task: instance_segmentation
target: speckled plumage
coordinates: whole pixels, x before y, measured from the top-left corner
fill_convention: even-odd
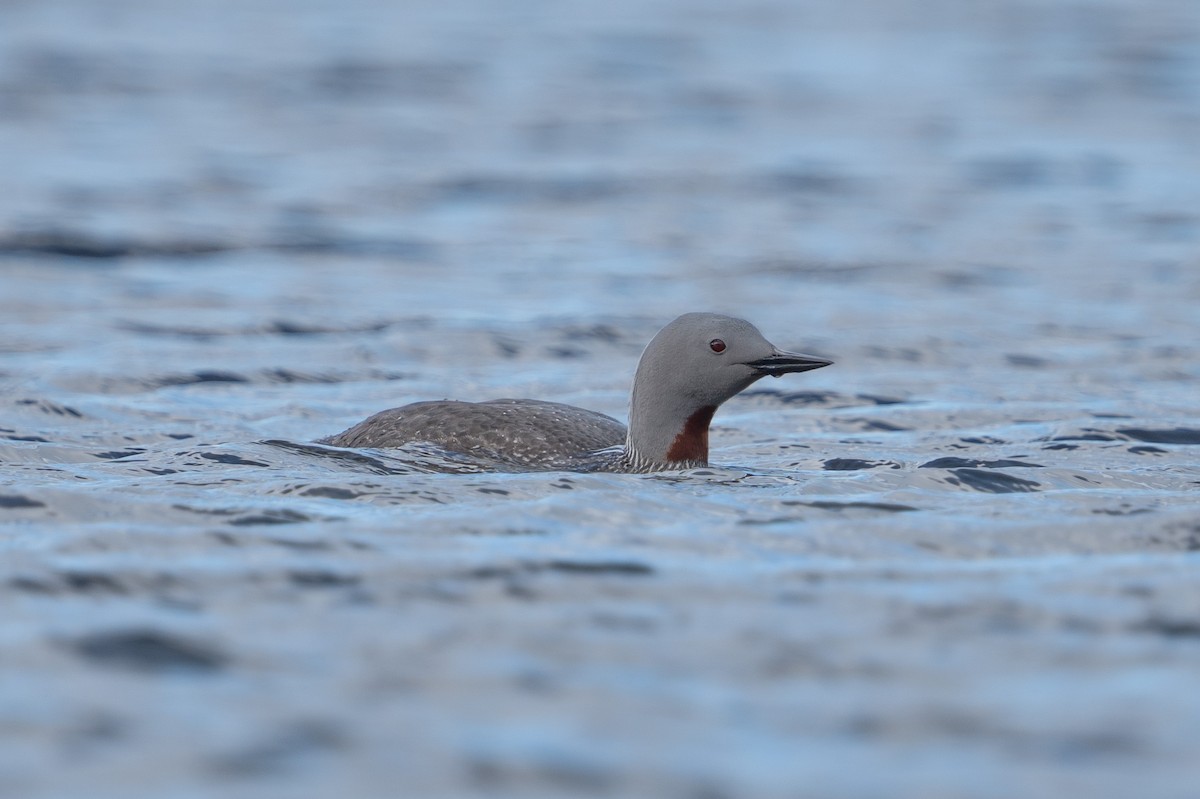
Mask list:
[[[449,451],[472,455],[521,467],[586,469],[590,462],[600,469],[613,463],[621,452],[598,452],[625,444],[627,433],[625,425],[606,415],[566,404],[526,399],[499,399],[481,402],[469,402],[449,400],[420,402],[380,412],[338,435],[323,439],[320,443],[344,447],[393,447],[405,442],[423,442],[433,444]]]
[[[684,313],[661,330],[645,348],[636,370],[630,404],[629,427],[604,414],[564,404],[527,399],[501,399],[475,403],[448,400],[420,402],[378,413],[340,434],[323,439],[320,443],[344,447],[397,447],[412,443],[425,443],[517,470],[546,470],[647,472],[707,465],[708,427],[713,413],[725,401],[763,377],[810,370],[831,364],[827,359],[781,351],[765,339],[750,322],[718,314]]]

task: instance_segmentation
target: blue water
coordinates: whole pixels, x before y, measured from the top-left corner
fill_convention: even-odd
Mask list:
[[[925,0],[839,4],[660,2],[573,3],[61,2],[8,5],[0,13],[0,428],[0,795],[17,797],[378,796],[929,797],[1191,796],[1200,778],[1200,404],[1200,179],[1200,8],[1185,0],[946,4]],[[311,444],[385,408],[429,398],[541,397],[624,417],[636,357],[662,324],[690,309],[748,317],[777,345],[833,358],[835,367],[759,383],[715,416],[710,469],[651,475],[491,473],[423,451],[336,451]]]

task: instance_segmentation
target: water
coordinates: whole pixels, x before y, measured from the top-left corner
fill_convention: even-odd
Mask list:
[[[920,0],[842,4],[576,3],[90,3],[11,3],[0,12],[0,525],[0,660],[0,794],[24,797],[587,795],[678,797],[1191,795],[1200,776],[1200,431],[1197,305],[1200,300],[1200,18],[1187,0],[951,4]],[[652,475],[498,474],[426,450],[341,452],[311,444],[379,410],[419,399],[521,396],[569,402],[623,418],[635,359],[658,327],[688,309],[745,316],[780,346],[833,357],[835,367],[760,383],[716,414],[710,469]]]

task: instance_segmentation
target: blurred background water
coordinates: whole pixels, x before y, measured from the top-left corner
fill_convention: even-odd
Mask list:
[[[1196,401],[1200,362],[1200,6],[1190,0],[741,2],[378,2],[8,0],[0,15],[0,796],[598,796],[680,797],[1193,796],[1200,781],[1200,413]],[[744,315],[779,345],[833,357],[835,367],[758,385],[717,413],[710,469],[648,476],[440,472],[402,452],[324,452],[308,445],[376,411],[419,399],[524,396],[569,402],[623,417],[639,351],[662,324],[690,309]]]

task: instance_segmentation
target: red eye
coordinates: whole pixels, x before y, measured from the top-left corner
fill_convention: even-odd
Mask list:
[[[714,339],[709,342],[709,347],[713,352],[718,353],[725,351],[726,345],[724,341],[720,339]]]

